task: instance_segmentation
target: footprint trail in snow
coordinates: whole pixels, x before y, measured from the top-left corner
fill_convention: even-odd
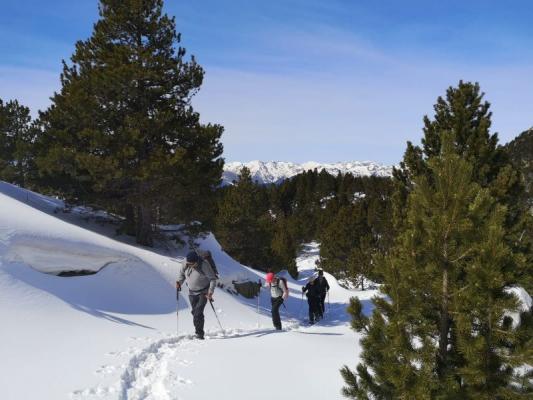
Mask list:
[[[195,340],[193,335],[171,336],[156,340],[147,338],[129,338],[135,341],[148,341],[149,343],[146,347],[134,350],[130,347],[127,351],[107,353],[111,357],[130,357],[126,362],[118,365],[103,365],[96,370],[95,375],[104,376],[117,375],[119,381],[108,387],[101,385],[91,388],[73,391],[69,396],[74,400],[88,399],[149,400],[180,400],[180,388],[195,384],[192,380],[186,377],[185,369],[194,363],[186,358],[187,354],[194,355],[204,350],[211,340],[236,338],[256,335],[260,337],[265,334],[272,333],[272,328],[250,329],[230,329],[223,332],[218,331],[206,335],[206,341]],[[285,331],[297,330],[301,328],[298,323],[289,323]]]

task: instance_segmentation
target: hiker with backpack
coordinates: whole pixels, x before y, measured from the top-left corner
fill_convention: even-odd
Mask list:
[[[273,273],[268,271],[265,278],[266,284],[270,287],[271,295],[272,314],[272,318],[273,324],[276,330],[281,330],[282,328],[281,319],[280,315],[279,310],[285,299],[287,299],[289,294],[288,287],[286,278],[278,277]]]
[[[212,296],[216,285],[216,276],[210,264],[201,258],[195,251],[190,251],[186,257],[186,263],[179,268],[176,284],[177,291],[181,291],[184,280],[189,288],[189,298],[191,306],[191,311],[197,339],[204,340],[204,311],[207,301],[212,302],[213,300]]]
[[[324,276],[324,273],[322,269],[318,269],[318,277],[316,278],[316,282],[317,288],[319,295],[319,305],[322,317],[325,312],[325,299],[330,289],[330,287],[327,280]]]
[[[309,323],[313,324],[321,319],[323,315],[322,311],[320,307],[320,295],[319,288],[317,284],[317,280],[313,275],[306,285],[302,287],[302,292],[306,294],[308,300],[309,312]]]

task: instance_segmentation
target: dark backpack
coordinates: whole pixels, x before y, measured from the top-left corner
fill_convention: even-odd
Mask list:
[[[320,297],[320,289],[316,281],[316,280],[312,283],[307,283],[307,285],[302,288],[308,298],[316,298]]]
[[[219,278],[219,274],[215,263],[211,253],[209,250],[202,250],[198,249],[196,252],[200,258],[208,263],[211,267],[217,279]]]
[[[285,285],[285,287],[288,293],[289,288],[288,290],[288,283],[286,278],[282,277],[276,277],[277,281],[277,285],[279,286],[279,281],[283,281]],[[281,287],[280,288],[281,290]]]

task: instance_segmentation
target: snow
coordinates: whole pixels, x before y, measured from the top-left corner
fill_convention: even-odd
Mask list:
[[[353,198],[354,201],[357,201],[365,198],[366,196],[366,194],[362,192],[355,192]]]
[[[271,328],[269,290],[262,290],[258,301],[231,294],[226,290],[233,280],[264,279],[264,275],[240,264],[224,253],[212,234],[199,241],[200,247],[211,251],[219,269],[222,286],[215,293],[214,307],[225,331],[221,331],[211,309],[205,308],[207,340],[202,342],[192,339],[193,327],[186,290],[180,294],[178,314],[176,308],[175,275],[186,249],[150,249],[133,246],[130,238],[114,237],[114,227],[88,222],[87,216],[108,218],[104,213],[83,208],[64,213],[63,201],[27,191],[4,183],[0,183],[0,351],[0,396],[1,400],[28,399],[249,399],[271,399],[272,393],[270,382],[277,382],[284,398],[341,399],[342,380],[338,370],[345,364],[355,366],[359,350],[358,335],[350,329],[345,307],[350,297],[357,294],[368,309],[375,291],[356,292],[343,289],[329,274],[325,274],[331,286],[330,303],[325,320],[309,328],[304,322],[308,307],[301,294],[301,287],[314,271],[318,255],[318,243],[308,244],[297,261],[301,276],[297,280],[289,279],[290,296],[282,313],[284,330],[278,333]],[[56,276],[63,271],[93,271],[93,275],[68,277]]]
[[[325,170],[332,175],[352,173],[355,176],[371,176],[388,177],[392,176],[392,166],[387,166],[369,161],[360,162],[356,161],[350,162],[325,163],[309,162],[300,164],[289,162],[272,161],[268,162],[258,161],[252,161],[247,163],[237,162],[230,162],[225,164],[223,176],[223,184],[227,185],[238,179],[241,169],[246,166],[250,171],[252,178],[255,182],[262,184],[279,183],[284,180],[307,171],[317,169],[319,172]]]
[[[506,288],[506,292],[514,295],[518,302],[518,306],[516,312],[508,312],[505,314],[512,318],[513,322],[512,324],[515,328],[520,322],[520,313],[527,312],[532,308],[533,304],[533,299],[524,288],[516,286]]]

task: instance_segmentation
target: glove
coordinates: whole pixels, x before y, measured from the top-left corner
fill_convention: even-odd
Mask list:
[[[177,291],[181,291],[181,285],[178,280],[177,282],[176,280],[176,287]]]
[[[206,299],[207,297],[208,301],[212,302],[213,300],[213,293],[209,292],[206,295]]]
[[[305,287],[302,287],[302,293],[306,292],[305,291]]]

